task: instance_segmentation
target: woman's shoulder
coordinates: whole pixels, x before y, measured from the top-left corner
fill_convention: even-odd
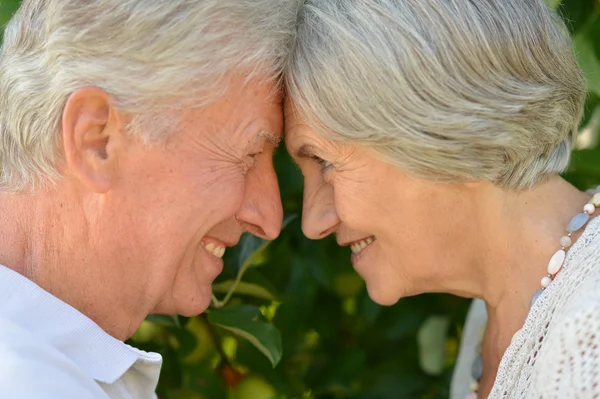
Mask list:
[[[600,292],[591,285],[586,282],[559,315],[549,327],[545,340],[544,350],[540,353],[532,375],[531,390],[542,397],[569,397],[575,392],[586,393],[585,397],[598,397],[600,393]]]
[[[586,393],[585,397],[595,397],[600,394],[600,289],[600,246],[596,250],[596,257],[591,250],[587,256],[582,258],[580,263],[571,266],[587,269],[586,276],[576,286],[572,287],[573,291],[564,304],[558,310],[546,327],[547,331],[543,339],[543,347],[535,361],[536,363],[532,373],[531,390],[543,397],[569,397],[575,392]]]
[[[547,334],[549,341],[554,335],[561,334],[584,334],[592,336],[597,336],[600,340],[600,252],[594,263],[596,267],[590,271],[589,275],[581,281],[566,302],[560,311],[553,319],[551,325],[548,326],[548,334]]]

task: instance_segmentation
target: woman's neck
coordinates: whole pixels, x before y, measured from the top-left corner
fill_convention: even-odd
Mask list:
[[[515,319],[520,308],[524,314],[528,311],[529,302],[534,293],[540,286],[540,281],[547,273],[546,269],[550,258],[560,247],[559,239],[566,234],[565,227],[576,214],[582,212],[582,207],[589,199],[591,195],[581,192],[562,179],[557,177],[530,190],[510,192],[491,186],[484,186],[475,194],[476,198],[471,201],[472,223],[461,238],[461,246],[454,249],[461,253],[461,263],[454,264],[447,274],[439,276],[442,291],[468,297],[483,298],[492,312],[502,319],[506,318]],[[579,236],[580,232],[573,235],[573,243]]]

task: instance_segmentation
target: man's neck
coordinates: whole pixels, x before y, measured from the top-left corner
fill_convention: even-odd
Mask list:
[[[78,206],[78,202],[61,197],[67,190],[48,191],[22,194],[0,194],[0,222],[2,226],[0,233],[0,263],[30,279],[46,291],[75,308],[99,324],[106,332],[120,339],[126,339],[127,335],[122,332],[123,326],[115,324],[116,316],[107,317],[105,308],[116,299],[115,292],[107,292],[111,288],[111,284],[98,284],[108,277],[102,274],[101,263],[97,252],[88,237],[90,230],[88,221],[82,206]],[[114,308],[120,308],[115,303]],[[77,195],[72,192],[68,195]]]

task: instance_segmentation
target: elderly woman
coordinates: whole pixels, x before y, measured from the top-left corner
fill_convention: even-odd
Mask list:
[[[459,396],[502,398],[600,396],[600,317],[600,218],[600,197],[580,192],[557,175],[566,168],[585,99],[585,83],[576,64],[564,26],[541,0],[411,0],[350,1],[307,0],[300,11],[295,52],[287,66],[286,145],[302,170],[305,180],[303,231],[314,240],[334,233],[340,245],[351,247],[353,267],[365,279],[370,296],[379,304],[392,304],[402,297],[427,292],[444,292],[485,300],[488,319],[481,346],[482,359],[472,354],[473,379],[457,380],[456,393],[472,385],[473,393],[464,392]]]
[[[211,297],[211,283],[223,267],[222,257],[227,247],[235,245],[244,230],[271,240],[280,233],[282,211],[271,156],[281,134],[283,119],[279,83],[296,16],[295,1],[151,0],[26,0],[6,28],[0,62],[0,221],[0,398],[152,398],[161,363],[161,356],[136,350],[124,344],[149,313],[196,315],[206,309]]]

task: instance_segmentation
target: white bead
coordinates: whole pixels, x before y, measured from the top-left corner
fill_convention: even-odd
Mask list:
[[[548,264],[547,269],[548,274],[553,275],[555,275],[561,268],[564,262],[566,254],[564,250],[560,249],[552,256]]]
[[[570,237],[568,236],[564,236],[560,238],[560,243],[562,247],[568,247],[571,245],[572,241]]]
[[[600,207],[600,193],[596,193],[591,199],[589,202],[589,203],[594,205],[596,207]]]
[[[545,288],[549,286],[552,281],[552,279],[550,277],[546,276],[541,279],[541,286]]]
[[[596,209],[594,205],[590,203],[586,204],[585,205],[583,208],[584,212],[588,213],[590,215],[594,213]]]
[[[470,390],[473,391],[478,391],[479,389],[479,383],[476,381],[472,381],[470,385]]]

